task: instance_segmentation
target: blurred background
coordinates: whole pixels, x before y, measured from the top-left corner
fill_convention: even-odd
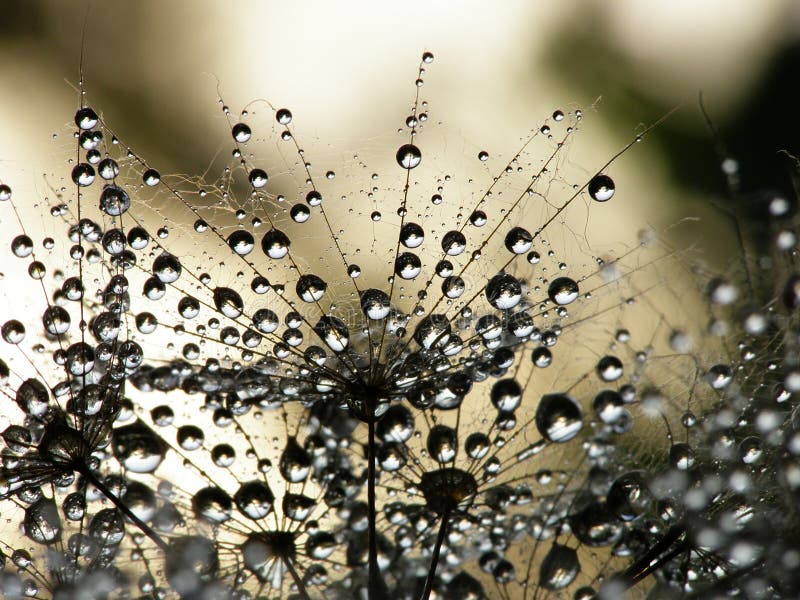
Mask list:
[[[512,153],[518,140],[561,105],[592,107],[593,133],[582,134],[581,153],[570,158],[589,170],[596,169],[643,124],[649,124],[677,106],[677,112],[614,170],[629,169],[629,185],[635,185],[630,208],[661,228],[686,216],[699,217],[707,228],[717,219],[702,199],[725,191],[719,154],[738,158],[743,189],[792,188],[782,149],[794,152],[798,144],[797,88],[793,84],[800,72],[800,4],[792,0],[651,2],[647,0],[485,3],[272,2],[143,1],[65,2],[58,0],[4,0],[0,29],[0,77],[4,83],[0,111],[0,179],[35,196],[21,203],[30,208],[47,193],[41,174],[63,163],[74,109],[82,43],[84,79],[90,101],[132,148],[170,172],[202,173],[226,139],[224,118],[217,106],[217,88],[235,113],[257,97],[292,108],[299,130],[344,152],[360,151],[368,140],[400,127],[411,100],[416,64],[423,49],[437,55],[425,84],[433,118],[445,121],[451,143]],[[713,140],[697,102],[700,92],[720,137]],[[725,259],[717,243],[712,250]]]

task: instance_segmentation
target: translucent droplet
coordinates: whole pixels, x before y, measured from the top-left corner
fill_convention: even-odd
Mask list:
[[[580,571],[580,565],[577,554],[575,550],[566,546],[554,542],[541,564],[540,570],[539,583],[542,588],[550,590],[557,590],[562,589],[570,585],[575,579]]]
[[[560,443],[569,441],[577,435],[583,426],[583,414],[579,404],[570,396],[566,394],[556,393],[554,394],[547,394],[542,397],[536,411],[535,420],[538,431],[548,441]]]
[[[572,279],[565,277],[560,277],[553,280],[548,287],[548,295],[551,301],[560,306],[566,305],[571,303],[577,299],[579,295],[579,288],[577,283]]]
[[[521,301],[522,295],[522,288],[520,282],[514,277],[507,273],[501,272],[494,276],[487,284],[485,290],[485,294],[487,299],[492,306],[500,310],[507,310],[516,306]]]
[[[232,135],[235,141],[239,143],[244,143],[248,141],[251,137],[252,133],[250,127],[243,123],[238,123],[233,126],[232,131]]]
[[[398,149],[396,156],[397,163],[403,168],[409,170],[418,166],[421,162],[421,152],[414,144],[405,144]]]
[[[262,249],[267,256],[274,259],[280,259],[285,257],[288,253],[291,242],[287,236],[281,230],[273,229],[265,234],[262,240]]]

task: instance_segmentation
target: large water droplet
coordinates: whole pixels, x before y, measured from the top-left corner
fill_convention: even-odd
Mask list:
[[[414,144],[405,144],[398,149],[396,156],[397,163],[403,168],[409,170],[418,166],[421,161],[421,152]]]
[[[547,394],[542,397],[536,411],[535,420],[538,431],[548,441],[561,443],[569,441],[576,436],[581,429],[583,424],[582,420],[583,414],[579,404],[570,395],[559,393]]]

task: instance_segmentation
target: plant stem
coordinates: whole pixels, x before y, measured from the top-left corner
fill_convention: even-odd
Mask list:
[[[688,537],[685,537],[673,550],[658,558],[661,554],[686,534],[685,528],[678,526],[672,526],[661,539],[641,557],[637,560],[625,571],[624,576],[628,583],[628,588],[633,587],[648,575],[673,558],[683,552],[689,549],[689,544]]]
[[[115,494],[85,465],[79,465],[76,470],[86,478],[118,509],[124,514],[148,537],[162,550],[166,552],[169,546],[165,540],[160,536],[148,525],[132,512],[130,508]]]
[[[449,521],[450,506],[446,506],[444,511],[441,516],[441,522],[435,546],[434,547],[429,570],[420,600],[428,600],[431,594],[434,580],[439,560],[441,548],[445,538]]]
[[[300,596],[305,600],[311,600],[309,595],[302,580],[294,566],[291,559],[287,557],[283,557],[283,561],[290,573],[298,589]]]
[[[368,588],[369,600],[382,600],[388,597],[388,589],[381,576],[378,561],[376,522],[376,471],[375,467],[376,457],[375,424],[374,418],[370,418],[368,422],[368,446],[367,450],[368,468],[368,539],[369,551],[368,574]]]

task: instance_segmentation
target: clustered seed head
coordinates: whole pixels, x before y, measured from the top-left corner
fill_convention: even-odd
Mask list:
[[[707,301],[694,293],[700,274],[681,279],[669,251],[645,242],[619,257],[562,258],[559,244],[573,206],[613,212],[617,186],[606,170],[572,181],[562,158],[584,117],[580,110],[555,111],[507,161],[479,151],[483,180],[447,174],[426,151],[430,106],[420,95],[432,53],[424,53],[418,69],[416,95],[394,153],[393,176],[371,174],[367,187],[331,170],[318,179],[288,109],[264,106],[273,123],[260,128],[255,108],[236,119],[221,101],[233,141],[232,160],[218,181],[162,174],[120,140],[92,108],[81,106],[75,116],[78,159],[49,213],[67,234],[42,241],[50,262],[60,248],[69,259],[62,265],[47,265],[22,221],[10,247],[45,291],[38,335],[29,348],[27,311],[12,315],[0,328],[8,361],[0,360],[0,386],[8,400],[4,415],[0,510],[14,527],[0,529],[0,589],[5,597],[104,597],[261,598],[615,598],[638,593],[677,597],[722,594],[790,599],[800,587],[796,508],[800,478],[798,334],[793,201],[775,197],[769,204],[770,225],[776,229],[773,268],[754,277],[746,260],[741,273],[703,280]],[[258,144],[278,137],[295,158],[287,173],[275,172]],[[280,180],[300,176],[294,205]],[[13,204],[11,187],[0,183],[0,201]]]

